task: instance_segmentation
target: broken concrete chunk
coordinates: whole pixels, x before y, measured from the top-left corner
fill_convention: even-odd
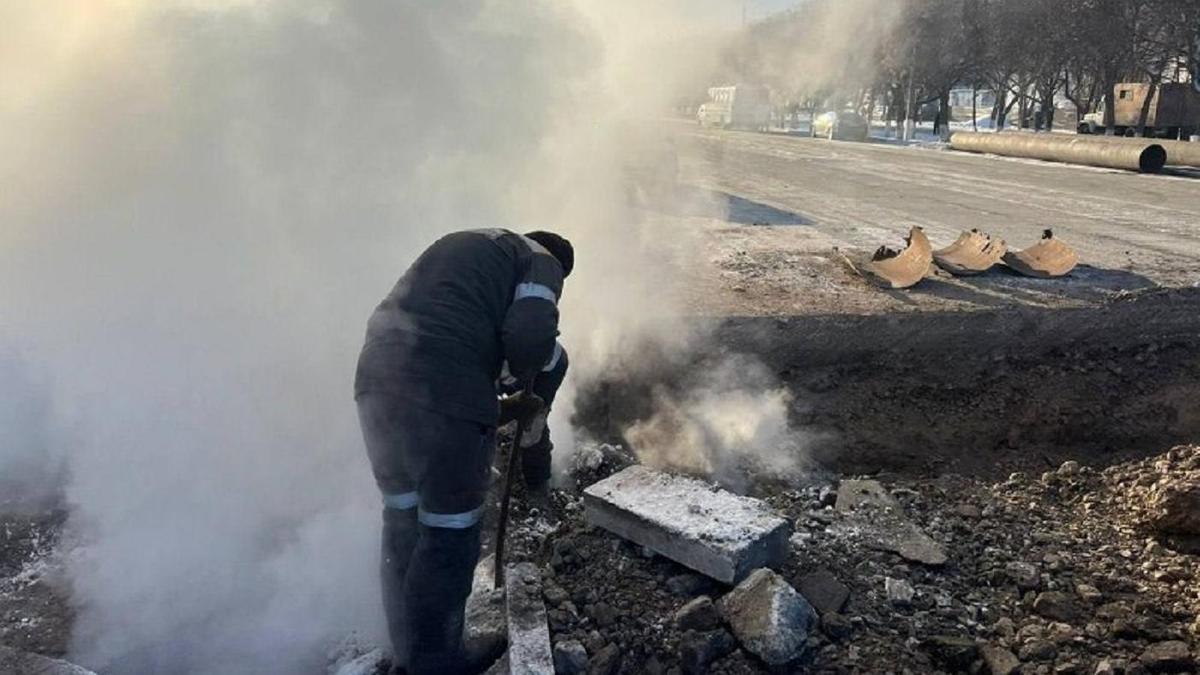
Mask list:
[[[838,491],[837,510],[846,515],[845,521],[837,525],[835,529],[862,537],[865,543],[873,548],[894,552],[908,560],[932,566],[944,565],[948,559],[944,548],[927,535],[904,515],[902,507],[879,482],[871,480],[843,480]]]
[[[816,572],[806,575],[799,580],[799,590],[816,610],[822,615],[839,612],[845,604],[850,594],[849,588],[840,582],[829,569],[821,569]]]
[[[97,675],[94,672],[68,662],[6,647],[0,645],[0,673],[7,673],[26,675]]]
[[[946,248],[933,251],[933,260],[942,268],[956,276],[972,276],[985,272],[999,262],[1007,251],[1005,241],[993,239],[988,235],[977,230],[971,230],[961,234],[956,241]]]
[[[587,488],[584,493],[585,516],[590,524],[601,527],[724,583],[736,583],[756,568],[778,566],[785,560],[791,527],[789,523],[757,499],[739,496],[698,479],[671,475],[637,464]]]
[[[720,600],[717,606],[743,647],[770,665],[780,665],[790,662],[803,654],[810,634],[815,630],[818,620],[817,614],[808,601],[772,570],[758,569]]]
[[[1004,262],[1011,268],[1022,275],[1039,278],[1054,278],[1063,276],[1071,272],[1078,263],[1078,255],[1073,249],[1054,237],[1052,230],[1047,229],[1043,233],[1043,238],[1035,245],[1029,248],[1017,251],[1009,251],[1003,257]]]
[[[886,289],[904,289],[913,286],[925,277],[933,260],[932,248],[922,229],[914,226],[906,240],[906,248],[898,252],[882,247],[876,252],[872,259],[863,266],[863,272],[867,279]]]
[[[506,569],[507,589],[507,616],[510,672],[514,675],[554,675],[554,666],[546,610],[542,600],[541,579],[537,567],[530,563],[509,564]]]
[[[507,639],[507,627],[505,594],[503,589],[475,591],[468,598],[465,610],[464,640],[476,653],[499,654],[503,652]]]

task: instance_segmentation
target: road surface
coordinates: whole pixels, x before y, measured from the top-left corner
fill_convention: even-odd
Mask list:
[[[1174,175],[1146,175],[1085,167],[958,153],[938,148],[828,141],[792,136],[711,130],[680,124],[672,127],[680,157],[681,187],[674,214],[705,220],[708,262],[712,264],[707,280],[698,277],[690,299],[699,311],[738,314],[901,311],[916,309],[976,309],[1009,305],[1072,306],[1092,304],[1118,293],[1164,286],[1191,286],[1200,282],[1200,179]],[[882,244],[898,248],[910,226],[922,226],[936,248],[950,244],[962,230],[976,228],[1006,240],[1013,249],[1033,245],[1047,227],[1078,251],[1081,264],[1068,280],[1027,280],[1000,269],[966,281],[938,273],[908,292],[875,291],[854,275],[834,247],[853,259],[863,259]]]

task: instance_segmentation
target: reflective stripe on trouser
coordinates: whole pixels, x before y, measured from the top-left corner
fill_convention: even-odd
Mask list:
[[[418,509],[418,519],[421,524],[434,528],[463,529],[471,527],[480,521],[484,510],[484,504],[474,509],[465,512],[445,514],[429,512],[423,509]]]
[[[446,514],[429,512],[423,509],[418,509],[418,521],[424,525],[437,528],[464,529],[476,524],[481,518],[485,507],[481,506],[464,512]],[[415,491],[403,493],[382,495],[385,507],[398,510],[409,510],[419,506],[419,494]]]
[[[419,503],[419,494],[414,490],[409,492],[394,494],[383,494],[383,500],[385,507],[400,510],[407,510],[417,507]]]

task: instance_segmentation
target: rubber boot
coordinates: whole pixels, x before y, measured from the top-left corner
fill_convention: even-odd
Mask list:
[[[409,566],[404,592],[407,623],[406,632],[409,654],[407,669],[411,675],[416,675],[471,672],[462,644],[465,603],[471,589],[474,570],[479,555],[481,525],[477,523],[470,528],[458,529],[419,526],[420,535]]]
[[[402,510],[384,507],[380,570],[384,609],[393,650],[393,667],[402,673],[408,662],[408,643],[405,630],[406,620],[404,596],[405,580],[410,566],[411,558],[417,544],[419,533],[416,508]]]

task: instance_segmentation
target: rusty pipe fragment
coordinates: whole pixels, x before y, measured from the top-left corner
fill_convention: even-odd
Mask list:
[[[1162,145],[1149,139],[1130,139],[1141,141],[1137,143],[1099,143],[1093,140],[1084,140],[1079,137],[1048,134],[955,132],[951,137],[950,146],[954,150],[1086,165],[1152,173],[1159,173],[1167,162],[1167,153]]]
[[[1165,165],[1169,166],[1200,167],[1200,143],[1176,140],[1115,136],[1093,135],[1077,135],[1077,139],[1092,143],[1143,144],[1150,143],[1160,145],[1164,148],[1166,155]]]
[[[1073,249],[1054,236],[1052,230],[1046,229],[1043,233],[1042,239],[1035,245],[1019,251],[1010,250],[1003,259],[1008,266],[1022,275],[1039,278],[1055,278],[1064,276],[1074,269],[1078,262],[1078,255]]]
[[[876,252],[871,260],[862,266],[862,272],[867,279],[884,288],[891,289],[905,289],[917,284],[927,273],[932,262],[932,248],[921,227],[913,227],[906,241],[906,248],[898,252],[883,246]]]
[[[1000,239],[994,239],[989,235],[975,229],[963,232],[950,246],[933,251],[933,258],[937,265],[956,276],[972,276],[985,272],[1000,261],[1007,251],[1006,243]]]

